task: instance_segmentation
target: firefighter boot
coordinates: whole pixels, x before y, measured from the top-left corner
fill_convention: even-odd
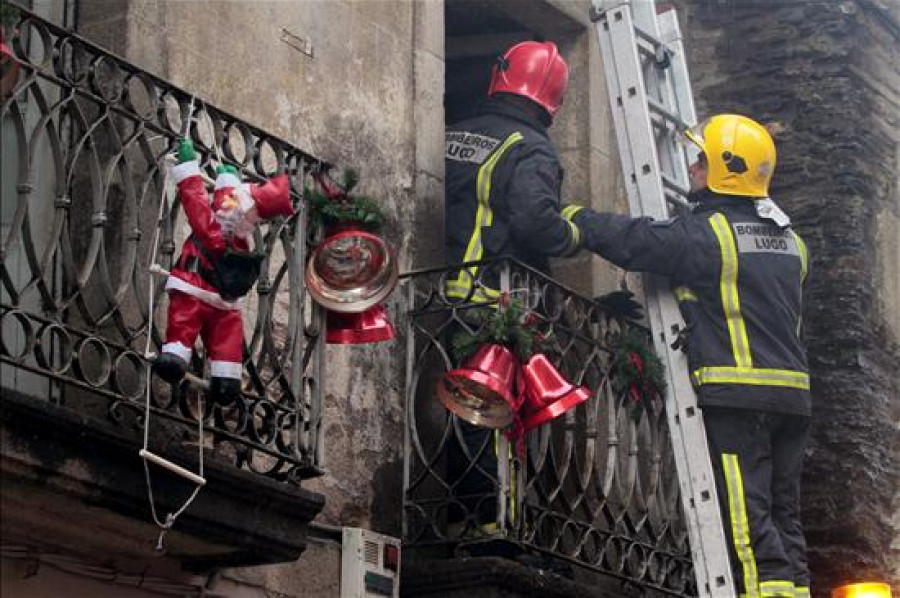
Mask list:
[[[210,381],[210,398],[213,402],[223,406],[231,405],[241,394],[241,382],[239,379],[220,377],[212,377]]]
[[[164,352],[157,356],[153,365],[154,372],[163,380],[170,383],[176,383],[180,381],[186,373],[188,365],[184,359],[172,353],[166,353]]]

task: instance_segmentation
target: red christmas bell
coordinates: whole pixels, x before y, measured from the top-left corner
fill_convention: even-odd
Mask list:
[[[5,42],[2,32],[0,32],[0,98],[5,99],[11,94],[17,82],[20,68],[20,63],[11,49]]]
[[[452,413],[470,423],[479,426],[498,429],[507,427],[513,420],[521,402],[512,390],[518,369],[518,361],[508,348],[495,344],[481,346],[472,357],[467,360],[463,367],[447,372],[437,385],[437,396],[441,403]]]
[[[561,415],[589,399],[592,393],[585,387],[578,387],[567,381],[545,355],[539,353],[532,356],[522,369],[522,376],[525,389],[525,412],[523,418],[524,433],[529,431]]]
[[[334,228],[314,251],[306,269],[306,284],[312,298],[330,311],[344,313],[361,313],[378,304],[389,295],[397,283],[399,272],[397,261],[391,249],[381,237],[356,226]]]
[[[383,305],[376,305],[361,313],[342,313],[330,311],[327,316],[327,325],[325,339],[327,344],[360,344],[380,342],[394,339],[395,332]]]

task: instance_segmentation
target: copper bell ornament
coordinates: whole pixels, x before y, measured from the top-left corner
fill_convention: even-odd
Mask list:
[[[327,325],[325,338],[327,344],[361,344],[387,341],[394,338],[395,332],[383,305],[376,305],[361,313],[342,313],[330,311],[327,315]]]
[[[306,269],[305,281],[312,298],[330,311],[342,313],[361,313],[375,306],[389,295],[397,283],[399,272],[397,261],[391,249],[380,236],[353,225],[333,228],[313,253]]]
[[[525,389],[525,402],[522,418],[525,433],[563,414],[589,399],[591,395],[590,390],[583,386],[578,387],[567,381],[545,355],[539,353],[531,357],[522,369],[522,376]]]
[[[452,413],[473,425],[497,429],[504,428],[511,424],[520,405],[513,388],[518,369],[518,360],[508,348],[496,344],[490,344],[480,347],[472,357],[467,360],[463,367],[451,371],[444,375],[437,385],[437,396],[441,403]]]

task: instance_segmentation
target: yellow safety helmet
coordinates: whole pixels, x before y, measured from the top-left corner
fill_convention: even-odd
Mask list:
[[[685,136],[702,150],[708,160],[708,172],[707,185],[710,190],[721,194],[763,198],[768,197],[768,186],[775,168],[777,155],[773,140],[766,128],[748,117],[731,114],[721,114],[712,117],[686,131]]]

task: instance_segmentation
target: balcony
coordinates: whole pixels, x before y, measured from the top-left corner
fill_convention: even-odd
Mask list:
[[[679,596],[696,595],[690,551],[665,415],[660,404],[648,411],[635,411],[614,376],[612,353],[615,334],[636,325],[540,273],[513,261],[500,260],[484,264],[481,270],[496,269],[503,290],[522,302],[552,346],[548,353],[568,380],[588,387],[593,393],[588,401],[525,436],[525,458],[519,458],[502,434],[477,433],[448,412],[435,398],[434,390],[439,377],[457,365],[450,342],[453,331],[466,326],[466,312],[482,305],[448,297],[443,288],[461,267],[416,271],[404,276],[402,290],[407,316],[407,384],[403,530],[406,566],[404,581],[407,595],[440,595],[477,586],[484,590],[493,583],[498,592],[541,589],[544,595],[580,595],[571,581],[557,578],[559,585],[533,579],[536,566],[575,580],[594,575],[592,586],[598,592],[603,580],[613,588],[606,595],[623,595],[622,585]]]
[[[27,545],[40,539],[58,547],[74,545],[136,556],[155,554],[158,531],[152,523],[179,509],[194,488],[190,482],[151,465],[153,512],[139,452],[147,427],[150,450],[191,471],[203,470],[208,483],[165,538],[167,555],[195,568],[294,560],[304,548],[306,525],[323,506],[322,497],[301,487],[302,480],[321,474],[322,355],[321,315],[308,299],[301,281],[309,241],[299,192],[310,174],[329,165],[25,10],[11,45],[22,66],[14,89],[2,98],[2,250],[0,254],[3,478],[4,542]],[[150,376],[146,353],[160,350],[166,314],[165,280],[148,272],[153,263],[170,270],[188,230],[164,162],[184,133],[191,132],[207,174],[219,161],[237,165],[248,182],[275,171],[289,173],[298,215],[257,230],[254,246],[266,252],[262,276],[244,308],[244,386],[241,399],[227,407],[207,403],[201,382],[170,386]],[[203,380],[206,366],[202,353],[191,363],[195,379]],[[96,532],[85,538],[85,521]]]

